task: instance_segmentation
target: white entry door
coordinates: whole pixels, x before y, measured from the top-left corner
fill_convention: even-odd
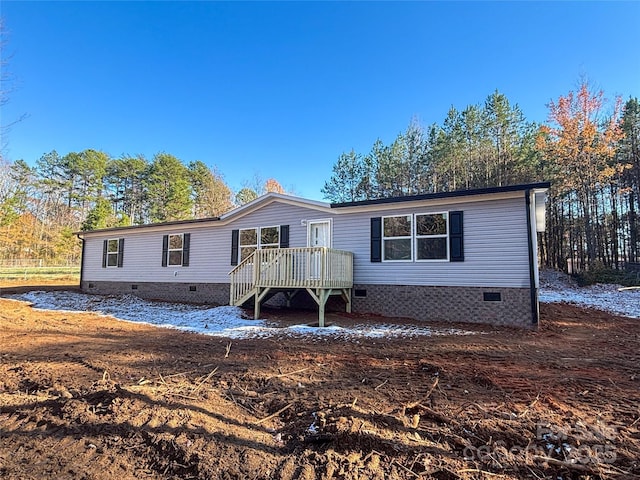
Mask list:
[[[326,221],[309,221],[308,244],[309,247],[331,247],[331,242],[330,221],[326,220]]]
[[[312,221],[308,222],[308,247],[331,247],[331,222],[327,220],[320,221]],[[311,279],[317,279],[321,277],[322,267],[322,252],[312,252],[309,260],[309,274]]]

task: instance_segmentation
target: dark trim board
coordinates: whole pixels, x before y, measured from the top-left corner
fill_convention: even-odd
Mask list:
[[[482,195],[523,191],[538,189],[547,189],[551,186],[550,182],[541,182],[522,185],[515,185],[466,190],[460,190],[434,193],[411,196],[393,197],[331,204],[331,208],[340,208],[356,206],[377,205],[381,204],[398,203],[429,200]]]
[[[530,301],[532,316],[532,325],[537,326],[539,322],[539,308],[537,286],[536,288],[535,270],[537,269],[533,241],[533,237],[536,233],[534,232],[532,227],[531,204],[531,190],[526,190],[525,193],[526,217],[527,224],[528,246],[529,268],[530,292]]]

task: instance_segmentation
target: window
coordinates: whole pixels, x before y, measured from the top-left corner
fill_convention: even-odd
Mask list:
[[[240,261],[242,261],[252,254],[258,247],[257,229],[241,229],[240,232],[239,241]]]
[[[234,228],[231,233],[231,265],[238,265],[239,261],[241,262],[247,258],[256,250],[260,248],[289,248],[289,225],[274,226],[244,229],[239,230]]]
[[[383,257],[385,261],[412,261],[412,215],[402,215],[404,216],[383,217],[383,224],[382,228],[383,234]]]
[[[118,239],[109,239],[107,242],[107,258],[106,267],[117,267],[118,263],[119,243]]]
[[[260,248],[278,248],[280,243],[279,242],[279,227],[262,227],[260,230]]]
[[[264,227],[239,230],[239,251],[240,261],[244,260],[253,253],[256,249],[267,248],[280,248],[280,226],[273,226],[271,227]]]
[[[168,242],[168,266],[182,266],[183,248],[183,234],[175,234],[173,235],[169,235]]]
[[[163,267],[172,266],[189,266],[190,233],[185,233],[183,234],[171,234],[163,236],[163,248],[162,265]]]
[[[448,260],[448,213],[439,213],[437,214],[415,214],[415,221],[416,228],[415,233],[416,244],[415,251],[415,256],[416,260]]]
[[[382,249],[384,261],[420,261],[447,260],[449,256],[448,247],[449,243],[448,236],[448,213],[438,213],[434,214],[422,214],[382,217]]]
[[[116,238],[112,239],[107,239],[103,241],[103,245],[102,268],[108,268],[115,267],[119,268],[123,266],[124,238]]]

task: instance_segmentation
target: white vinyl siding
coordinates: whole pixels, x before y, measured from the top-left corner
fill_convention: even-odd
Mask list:
[[[529,288],[529,268],[525,201],[523,195],[517,198],[464,203],[457,203],[447,210],[459,210],[464,212],[464,262],[431,261],[427,262],[384,262],[374,263],[370,261],[370,223],[372,217],[421,213],[430,213],[426,201],[424,206],[399,208],[382,213],[370,211],[338,216],[334,220],[334,248],[348,250],[354,252],[354,284],[424,285],[429,286],[477,286]],[[433,213],[443,212],[442,204],[433,208]]]
[[[180,225],[180,231],[191,234],[190,249],[190,267],[178,270],[161,267],[160,252],[151,246],[162,245],[162,236],[175,231],[175,227],[125,230],[117,233],[126,240],[126,260],[122,268],[102,268],[103,240],[112,238],[113,232],[85,234],[84,281],[177,282],[229,283],[230,259],[232,230],[253,229],[261,225],[289,225],[289,247],[307,247],[307,221],[319,218],[332,220],[332,248],[354,252],[354,284],[377,284],[447,286],[529,287],[528,245],[524,193],[513,198],[462,202],[458,198],[454,205],[445,205],[443,201],[401,204],[390,210],[388,204],[378,210],[373,207],[352,210],[348,213],[339,213],[342,209],[321,209],[275,201],[255,211],[233,218],[226,224],[217,221]],[[464,262],[424,261],[371,263],[370,258],[370,238],[371,218],[406,215],[438,214],[447,211],[460,210],[464,212]]]

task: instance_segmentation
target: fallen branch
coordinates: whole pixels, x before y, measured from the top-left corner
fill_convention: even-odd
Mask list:
[[[486,471],[478,469],[463,469],[457,471],[458,474],[463,473],[481,473],[485,475],[503,477],[508,475],[505,474],[500,474]]]
[[[533,461],[543,462],[551,465],[565,468],[582,472],[586,472],[592,474],[597,475],[602,473],[602,471],[598,469],[593,468],[577,463],[572,463],[548,457],[535,455],[532,458]]]
[[[439,377],[436,377],[436,378],[426,395],[420,399],[414,402],[409,403],[404,406],[404,410],[415,408],[415,407],[424,403],[430,397],[434,390],[437,386],[439,381]]]
[[[289,403],[289,404],[270,415],[259,420],[253,423],[256,425],[258,425],[280,414],[293,406],[293,403]]]
[[[449,424],[457,425],[458,423],[457,421],[451,418],[445,416],[426,406],[422,404],[417,404],[423,410],[423,414],[429,417],[442,423]]]
[[[525,417],[529,412],[531,408],[532,408],[537,404],[539,400],[540,394],[538,393],[536,397],[526,408],[519,416],[521,418]]]
[[[230,351],[232,343],[233,342],[229,342],[226,346],[226,350],[224,358],[228,358]]]
[[[192,396],[193,395],[200,389],[202,385],[206,382],[217,372],[218,368],[217,365],[206,377],[206,378],[201,381],[191,392]]]
[[[172,378],[178,376],[183,376],[188,374],[197,372],[200,368],[207,368],[212,366],[215,364],[206,364],[208,365],[203,365],[196,369],[193,369],[189,371],[172,374],[167,376],[166,378]]]
[[[394,463],[406,472],[412,475],[416,478],[420,478],[420,476],[421,475],[417,474],[408,468],[401,464],[396,460],[395,459],[392,461],[392,465]]]
[[[374,390],[376,390],[376,391],[381,387],[385,385],[387,382],[388,384],[388,379],[385,380],[385,381],[375,387],[374,386]]]
[[[283,373],[271,376],[266,379],[269,380],[273,378],[280,378],[299,373],[301,373],[310,369],[312,367],[306,367],[301,369],[286,373]]]

